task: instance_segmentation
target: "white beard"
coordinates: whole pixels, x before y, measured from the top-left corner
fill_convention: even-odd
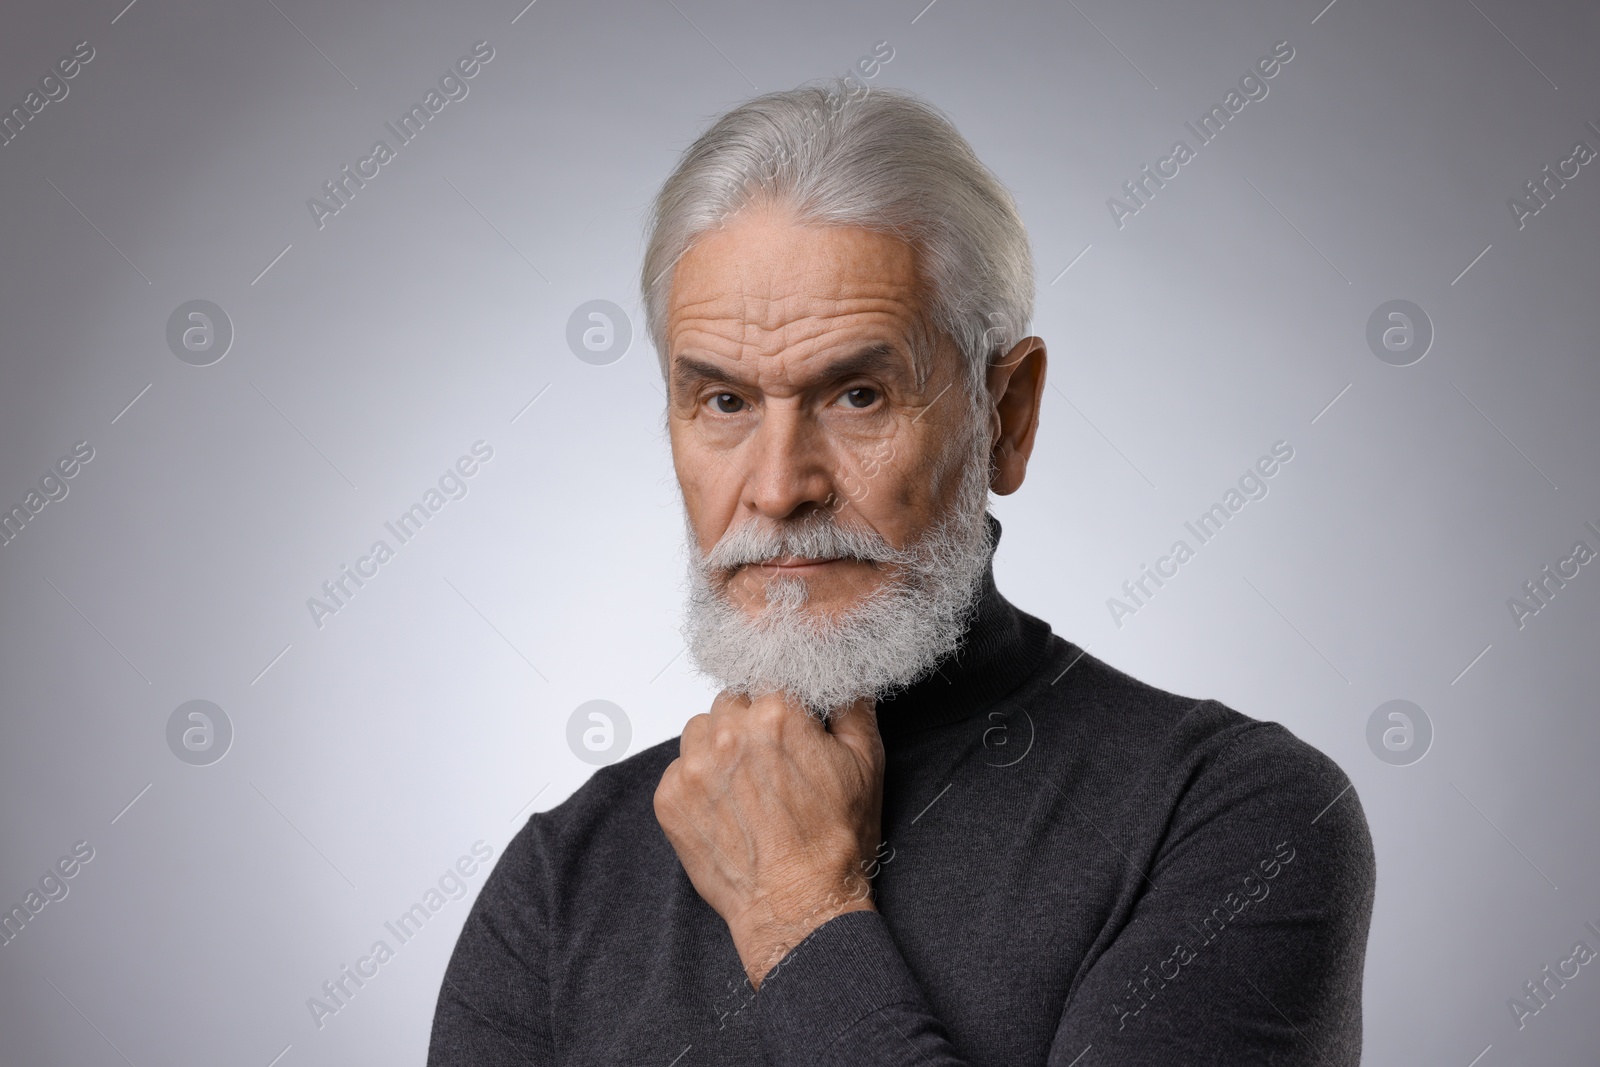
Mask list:
[[[992,556],[993,545],[986,515],[989,475],[988,420],[968,420],[982,429],[970,434],[957,495],[949,511],[912,545],[898,551],[875,531],[858,523],[843,527],[826,508],[798,521],[777,526],[750,520],[729,531],[709,553],[702,554],[688,519],[689,587],[684,630],[692,662],[724,688],[748,696],[787,691],[821,719],[863,697],[881,698],[929,674],[944,657],[960,648]],[[731,601],[726,590],[734,567],[787,555],[805,558],[853,558],[897,565],[869,595],[835,618],[809,608],[806,579],[778,575],[765,580],[766,606],[753,615]]]

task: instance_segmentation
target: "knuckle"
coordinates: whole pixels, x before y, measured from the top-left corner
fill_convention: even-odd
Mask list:
[[[653,796],[653,808],[659,822],[665,824],[675,815],[674,799],[674,791],[675,785],[664,778]]]
[[[775,696],[757,704],[752,710],[752,714],[755,721],[764,728],[769,729],[779,726],[789,720],[789,710],[781,699]]]
[[[725,724],[713,730],[711,738],[711,752],[720,759],[732,756],[738,751],[740,740],[738,730]]]
[[[702,712],[693,716],[685,723],[680,736],[680,758],[690,752],[702,742],[703,737],[711,722],[711,715]]]
[[[677,777],[675,795],[679,795],[691,788],[697,782],[703,778],[707,758],[704,747],[697,747],[693,751],[685,753],[680,759],[681,766]]]

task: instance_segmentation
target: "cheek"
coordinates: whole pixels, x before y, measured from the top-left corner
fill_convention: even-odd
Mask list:
[[[703,496],[711,492],[717,481],[717,467],[723,465],[717,458],[709,454],[709,450],[698,429],[691,424],[674,424],[670,434],[673,467],[678,482],[686,496]]]
[[[721,531],[726,528],[725,524],[718,525],[716,509],[708,506],[702,495],[691,486],[684,486],[683,492],[689,524],[693,532],[696,543],[702,553],[709,552],[716,544]]]
[[[896,470],[893,486],[893,499],[896,507],[913,514],[921,524],[938,506],[934,491],[936,487],[933,479],[903,470]]]
[[[727,529],[740,500],[739,485],[730,477],[728,464],[713,459],[704,462],[692,455],[674,453],[674,467],[688,517],[700,550],[707,553]]]
[[[936,427],[924,427],[918,423],[905,426],[873,445],[865,457],[876,461],[875,474],[871,481],[874,492],[868,507],[873,510],[874,525],[895,543],[903,544],[917,536],[939,517],[954,498],[961,472],[960,449],[941,448],[944,432]]]
[[[944,428],[940,436],[943,447],[936,464],[931,466],[929,479],[930,491],[937,493],[937,507],[944,508],[954,504],[962,478],[972,457],[972,441],[965,427],[951,426]]]

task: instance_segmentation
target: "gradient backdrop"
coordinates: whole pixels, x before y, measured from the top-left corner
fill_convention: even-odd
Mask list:
[[[0,906],[24,908],[0,954],[0,1061],[26,1065],[421,1064],[444,962],[487,868],[529,815],[561,802],[601,763],[670,738],[713,694],[680,654],[681,517],[660,418],[664,399],[635,294],[641,227],[652,192],[707,121],[749,95],[835,74],[917,90],[946,110],[1016,195],[1034,243],[1051,384],[1028,485],[993,508],[1007,529],[996,567],[1003,592],[1093,654],[1142,679],[1285,724],[1347,769],[1371,820],[1380,869],[1365,996],[1367,1062],[1491,1067],[1595,1062],[1600,1035],[1600,965],[1586,966],[1521,1026],[1506,1001],[1581,940],[1600,950],[1596,685],[1600,677],[1600,429],[1597,425],[1600,230],[1600,15],[1593,6],[1487,0],[979,4],[968,0],[766,4],[708,0],[433,4],[37,0],[0,13],[0,110],[13,114],[0,155],[0,509],[18,507],[0,550]],[[1280,440],[1295,453],[1210,543],[1130,616],[1107,605]],[[408,112],[475,46],[492,57],[336,213],[307,206]],[[1205,146],[1188,130],[1281,41],[1293,55]],[[306,1003],[381,938],[398,948],[337,1013],[317,1020]],[[1195,155],[1140,204],[1122,190],[1183,138]],[[356,565],[377,571],[321,613],[307,602]],[[404,946],[384,926],[421,901],[430,919]],[[416,503],[429,518],[404,544],[386,528]],[[393,558],[359,564],[381,538]]]

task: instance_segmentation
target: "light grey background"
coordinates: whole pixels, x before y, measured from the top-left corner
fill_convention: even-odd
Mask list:
[[[440,974],[483,871],[320,1029],[305,1004],[480,839],[494,850],[595,771],[568,747],[569,716],[590,699],[624,708],[634,752],[674,735],[713,695],[679,655],[680,514],[634,282],[650,194],[707,120],[754,92],[847,72],[881,40],[895,53],[869,84],[910,87],[945,109],[1016,195],[1034,242],[1051,383],[1028,485],[994,507],[1006,530],[996,569],[1002,591],[1071,640],[1139,678],[1284,723],[1348,770],[1371,819],[1380,868],[1364,999],[1369,1064],[1593,1063],[1600,1031],[1600,967],[1588,966],[1519,1032],[1505,1001],[1600,922],[1595,709],[1600,566],[1588,566],[1519,630],[1506,601],[1600,522],[1596,427],[1600,163],[1588,165],[1520,230],[1507,202],[1580,139],[1600,150],[1600,18],[1592,5],[1455,2],[981,4],[960,0],[764,4],[709,0],[414,3],[102,1],[8,6],[0,16],[0,109],[9,110],[81,39],[96,56],[0,155],[0,505],[10,508],[80,439],[95,456],[0,554],[0,903],[9,909],[80,839],[95,856],[0,954],[0,1058],[9,1064],[421,1064]],[[1107,601],[1280,438],[1296,456],[1142,611],[1115,626]],[[1281,39],[1296,51],[1269,88],[1121,229],[1106,204]],[[480,39],[495,57],[398,157],[319,230],[306,205]],[[480,439],[495,456],[320,629],[305,604]],[[1420,363],[1390,367],[1366,346],[1367,316],[1397,297],[1425,309],[1436,337]],[[167,317],[193,298],[220,304],[236,331],[225,359],[195,368],[167,348]],[[581,362],[566,345],[568,315],[599,298],[633,315],[633,346],[610,366]],[[1423,707],[1435,736],[1422,761],[1394,767],[1367,747],[1368,716],[1392,698]],[[223,707],[235,732],[225,759],[196,767],[168,750],[167,719],[190,699]]]

